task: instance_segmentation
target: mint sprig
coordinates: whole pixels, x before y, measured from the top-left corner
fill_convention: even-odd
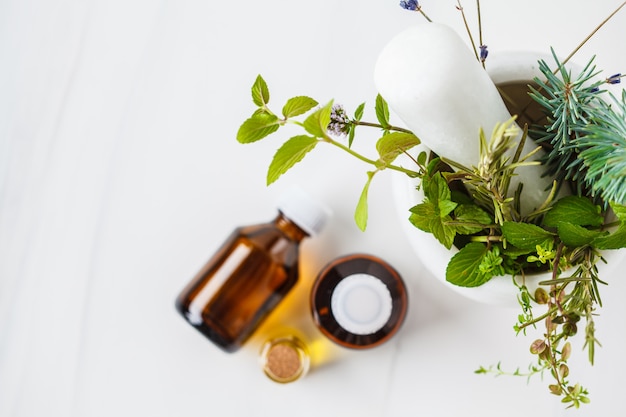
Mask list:
[[[298,126],[304,130],[304,134],[291,137],[278,148],[269,165],[266,178],[268,186],[276,181],[301,161],[320,143],[327,143],[339,148],[371,166],[367,173],[367,179],[355,209],[355,223],[362,230],[366,229],[368,214],[368,192],[372,180],[377,173],[388,169],[402,172],[412,177],[417,177],[425,168],[418,163],[418,170],[414,171],[395,164],[396,159],[421,142],[411,131],[391,125],[389,121],[389,111],[387,103],[379,94],[376,99],[375,112],[379,123],[363,122],[365,103],[360,104],[356,109],[352,119],[347,118],[342,108],[335,106],[333,99],[320,107],[317,101],[305,95],[294,96],[286,101],[278,115],[269,108],[270,92],[266,82],[259,74],[251,87],[252,101],[256,107],[251,116],[243,122],[237,133],[237,140],[243,144],[253,143],[265,138],[276,132],[283,126],[290,124]],[[383,135],[376,143],[376,154],[371,158],[355,151],[351,147],[357,126],[372,127],[382,130]],[[334,123],[333,133],[347,134],[348,144],[344,144],[337,138],[333,137],[329,130]]]

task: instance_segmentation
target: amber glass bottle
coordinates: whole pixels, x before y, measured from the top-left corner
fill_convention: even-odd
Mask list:
[[[271,222],[236,228],[214,255],[180,294],[176,301],[176,308],[189,323],[225,351],[233,352],[240,348],[264,319],[288,293],[297,282],[299,274],[299,245],[304,238],[318,233],[322,228],[328,213],[327,209],[299,190],[292,190],[279,201],[278,214]]]
[[[345,255],[329,263],[319,274],[313,286],[311,294],[311,307],[314,321],[323,334],[335,343],[348,348],[359,349],[375,347],[390,339],[400,328],[407,313],[408,301],[406,288],[404,282],[396,270],[380,258],[366,254]]]

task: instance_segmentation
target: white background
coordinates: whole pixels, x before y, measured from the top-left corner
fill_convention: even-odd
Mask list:
[[[360,102],[367,101],[366,119],[374,120],[373,70],[377,55],[394,34],[422,20],[418,14],[402,10],[395,0],[239,1],[159,0],[4,0],[0,2],[0,416],[266,416],[360,415],[364,416],[561,415],[563,407],[546,389],[549,380],[474,375],[475,368],[503,361],[505,369],[524,368],[533,360],[527,350],[532,338],[513,335],[517,310],[490,307],[460,297],[431,278],[408,245],[393,203],[390,172],[377,176],[370,191],[370,222],[365,234],[357,229],[351,217],[368,168],[329,146],[321,146],[273,186],[265,187],[265,171],[275,150],[292,131],[248,146],[234,140],[239,125],[253,111],[249,89],[258,73],[267,79],[276,110],[291,96],[305,94],[325,103],[333,97],[352,111]],[[334,216],[323,234],[303,244],[302,284],[244,348],[233,355],[221,352],[181,319],[172,307],[177,294],[235,226],[265,221],[275,216],[274,202],[282,190],[297,184],[333,208]],[[362,251],[382,257],[398,269],[409,287],[410,311],[402,330],[391,342],[372,350],[348,351],[319,338],[308,315],[307,290],[318,269],[336,256]],[[493,57],[498,51],[528,49],[545,52],[552,46],[565,56],[620,2],[571,0],[525,1],[482,0],[485,40]],[[593,403],[570,416],[623,416],[621,376],[626,370],[622,352],[626,336],[623,273],[609,275],[597,328],[602,345],[593,368],[576,349],[572,376],[590,389]],[[298,329],[314,348],[314,365],[308,377],[291,385],[272,384],[258,368],[256,354],[263,339],[286,326]],[[596,54],[599,67],[610,73],[626,70],[626,56],[622,52],[626,14],[624,10],[578,53],[579,63]],[[461,18],[452,0],[423,0],[423,6],[434,20],[449,23],[462,34]],[[361,138],[363,150],[377,138],[375,132]],[[473,1],[464,2],[474,25]]]

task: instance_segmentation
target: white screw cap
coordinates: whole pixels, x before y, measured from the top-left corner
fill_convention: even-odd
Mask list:
[[[363,273],[351,275],[342,280],[334,289],[331,299],[331,309],[338,324],[348,332],[359,335],[367,335],[375,333],[386,325],[391,316],[393,305],[392,297],[386,285],[376,277],[368,274]]]
[[[295,223],[310,236],[317,235],[323,228],[331,213],[330,209],[322,203],[316,200],[299,188],[291,188],[281,195],[277,205],[280,212],[289,219]]]

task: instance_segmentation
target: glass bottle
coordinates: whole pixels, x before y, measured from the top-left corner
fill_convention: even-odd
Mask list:
[[[179,295],[176,300],[176,309],[194,327],[223,350],[233,352],[239,349],[266,317],[288,293],[297,282],[299,274],[299,247],[302,240],[321,231],[329,211],[297,188],[282,197],[278,205],[278,214],[271,222],[236,228],[213,256]]]
[[[287,383],[295,381],[303,377],[308,372],[310,364],[310,360],[308,348],[301,339],[293,335],[286,335],[266,341],[263,345],[261,350],[260,357],[261,366],[264,372],[271,380],[281,383]]]
[[[358,349],[375,347],[390,339],[400,328],[406,316],[408,304],[407,292],[404,282],[396,270],[380,258],[366,254],[354,254],[341,257],[329,263],[319,274],[313,286],[311,294],[311,308],[314,321],[323,334],[337,344],[347,348]]]

